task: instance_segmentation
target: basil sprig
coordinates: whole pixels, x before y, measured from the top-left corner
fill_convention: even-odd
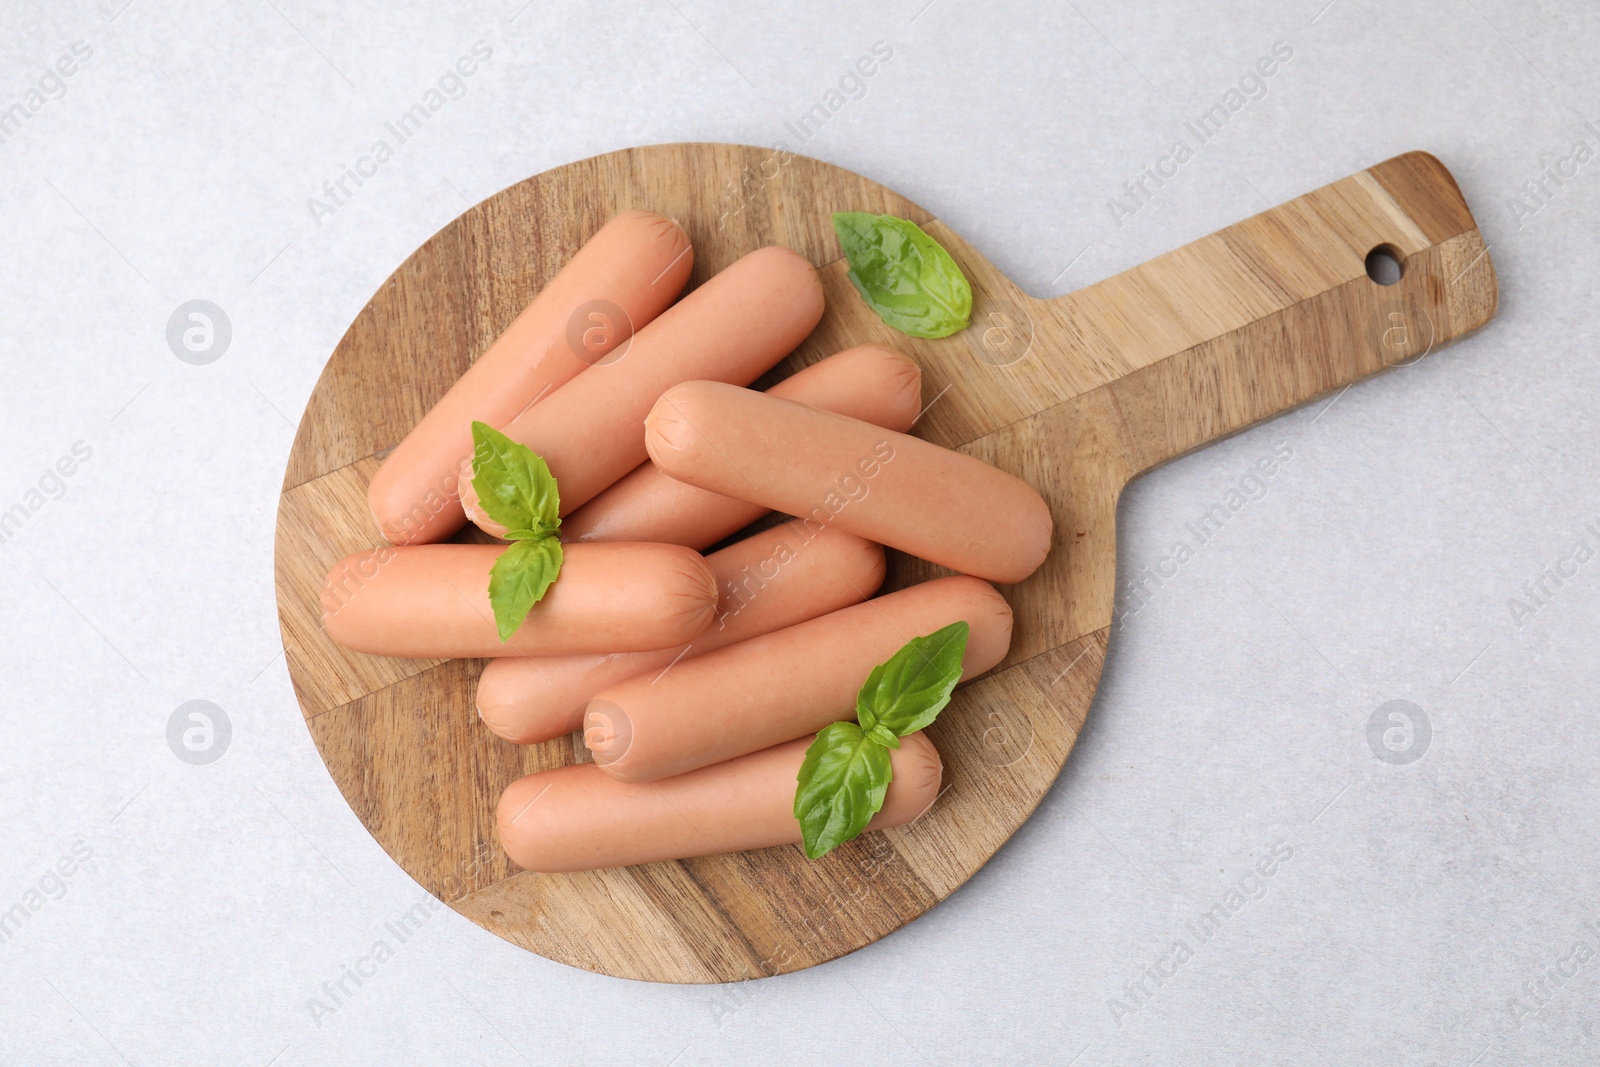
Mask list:
[[[564,555],[557,533],[561,523],[558,485],[544,458],[485,423],[476,421],[471,424],[474,444],[474,475],[472,482],[480,508],[486,516],[506,529],[505,537],[513,542],[496,560],[490,572],[488,592],[501,642],[507,642],[558,576]]]
[[[857,695],[856,721],[835,722],[820,732],[808,748],[797,778],[794,814],[801,825],[806,856],[816,859],[859,834],[882,807],[893,776],[889,750],[900,747],[900,738],[928,727],[947,704],[960,677],[970,626],[961,620],[928,635],[914,638],[885,662],[873,668]]]
[[[834,213],[833,224],[850,266],[849,278],[871,308],[891,327],[916,338],[942,338],[968,327],[973,299],[970,284],[947,251],[913,222],[889,215],[858,212]]]

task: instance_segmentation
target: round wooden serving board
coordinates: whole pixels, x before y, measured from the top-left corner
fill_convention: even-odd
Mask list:
[[[566,165],[504,190],[455,219],[408,258],[367,304],[333,354],[307,406],[288,464],[277,523],[276,580],[287,662],[310,731],[334,780],[372,835],[410,875],[462,915],[522,947],[576,967],[628,978],[681,982],[730,981],[793,971],[835,958],[889,934],[945,898],[980,868],[1035,809],[1071,750],[1097,687],[1112,622],[1116,500],[1123,486],[1141,471],[1359,378],[1417,357],[1488,320],[1496,304],[1495,275],[1471,216],[1451,176],[1432,156],[1412,152],[1325,187],[1076,293],[1046,301],[1026,295],[924,209],[870,180],[823,162],[762,149],[718,144],[677,144],[625,150]],[[1043,492],[1055,515],[1053,555],[1029,581],[1003,589],[1016,612],[1015,642],[1004,664],[962,688],[929,733],[944,758],[946,788],[933,809],[910,827],[866,835],[813,863],[796,846],[565,876],[519,872],[494,840],[495,801],[516,776],[586,758],[578,738],[519,748],[488,733],[473,710],[479,662],[391,660],[343,650],[322,633],[318,592],[329,565],[349,552],[382,544],[365,504],[367,483],[382,458],[601,224],[631,206],[679,218],[696,247],[693,286],[754,248],[780,242],[819,266],[829,309],[815,332],[774,377],[864,341],[896,346],[921,362],[926,410],[916,432],[1010,470]],[[916,341],[885,328],[852,289],[830,219],[837,210],[885,212],[917,221],[952,253],[974,286],[973,326],[942,341]],[[1404,278],[1390,287],[1369,280],[1364,261],[1380,245],[1402,260]],[[895,555],[887,589],[932,577],[935,567]]]

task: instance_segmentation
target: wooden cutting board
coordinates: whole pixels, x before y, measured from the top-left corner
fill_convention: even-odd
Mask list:
[[[288,665],[309,729],[337,786],[376,839],[417,882],[475,923],[527,949],[576,967],[628,978],[681,982],[731,981],[803,969],[858,949],[914,919],[965,882],[1029,816],[1064,765],[1095,694],[1112,624],[1116,499],[1130,479],[1156,465],[1392,365],[1410,361],[1488,321],[1496,308],[1496,280],[1484,243],[1455,182],[1436,158],[1418,151],[1386,161],[1075,293],[1044,301],[1027,295],[924,209],[868,179],[822,162],[739,145],[679,144],[625,150],[566,165],[504,190],[455,219],[408,258],[367,304],[336,349],[310,399],[288,461],[277,526],[276,583]],[[946,789],[933,809],[912,826],[862,837],[814,863],[793,847],[573,875],[520,873],[497,846],[492,815],[501,789],[519,775],[588,757],[578,737],[522,748],[490,735],[473,710],[479,661],[396,660],[366,656],[334,646],[320,629],[318,591],[329,565],[349,552],[382,544],[364,503],[367,484],[380,460],[605,219],[636,206],[682,220],[695,245],[694,285],[759,245],[784,243],[820,266],[829,310],[778,376],[864,341],[898,346],[922,364],[925,411],[916,432],[1014,472],[1044,493],[1055,514],[1053,555],[1030,580],[1003,590],[1016,611],[1015,643],[1001,667],[962,688],[930,732],[945,761]],[[887,212],[917,221],[952,253],[974,285],[973,326],[949,339],[916,341],[885,328],[852,289],[829,218],[837,210]],[[895,554],[887,589],[928,578],[936,568]],[[1365,265],[1380,248],[1403,266],[1398,284],[1378,285]]]

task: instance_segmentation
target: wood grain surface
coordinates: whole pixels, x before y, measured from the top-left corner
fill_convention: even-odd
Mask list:
[[[985,863],[1037,806],[1069,754],[1095,694],[1112,624],[1116,499],[1131,477],[1169,459],[1432,349],[1485,323],[1496,309],[1496,279],[1483,241],[1452,177],[1432,155],[1411,152],[1329,185],[1082,290],[1050,301],[1028,296],[925,210],[868,179],[819,161],[746,146],[679,144],[625,150],[564,166],[510,187],[464,213],[409,257],[366,305],[334,352],[306,408],[288,464],[278,516],[275,577],[288,665],[307,724],[334,780],[372,835],[412,877],[468,919],[529,950],[574,966],[627,978],[680,982],[729,981],[789,972],[832,959],[891,933],[951,893]],[[578,737],[521,748],[490,735],[474,713],[473,692],[481,661],[390,660],[342,650],[322,633],[318,592],[329,565],[350,552],[383,544],[365,505],[366,484],[382,458],[604,220],[633,206],[679,218],[697,249],[692,286],[759,245],[785,243],[819,265],[829,306],[822,323],[772,379],[841,349],[874,340],[902,349],[922,364],[925,411],[917,433],[1010,470],[1041,490],[1054,511],[1056,539],[1050,560],[1028,581],[1002,589],[1017,613],[1014,645],[1004,664],[962,687],[930,733],[945,762],[947,787],[932,810],[911,826],[865,836],[812,863],[797,846],[574,875],[539,875],[514,869],[494,839],[494,806],[503,787],[519,775],[588,758]],[[974,285],[974,324],[942,341],[916,341],[885,328],[852,290],[829,217],[838,210],[887,212],[917,221],[949,249]],[[1367,277],[1367,255],[1382,245],[1403,262],[1402,280],[1386,287]],[[938,568],[895,554],[887,589],[925,579]]]

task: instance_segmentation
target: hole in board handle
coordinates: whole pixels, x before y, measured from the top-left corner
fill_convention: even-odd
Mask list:
[[[1391,286],[1399,282],[1404,274],[1402,254],[1393,245],[1381,244],[1372,249],[1367,255],[1365,261],[1366,274],[1374,283],[1384,286]]]

